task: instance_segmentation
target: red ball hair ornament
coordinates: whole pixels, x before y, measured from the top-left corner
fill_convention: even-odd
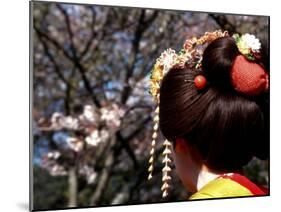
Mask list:
[[[269,84],[269,79],[268,74],[261,65],[258,64],[252,61],[247,60],[243,55],[240,55],[235,58],[231,72],[231,78],[232,84],[235,90],[241,93],[243,93],[250,96],[254,96],[268,90]]]
[[[194,80],[195,87],[199,90],[201,90],[205,88],[207,83],[207,82],[206,78],[202,75],[197,75]]]

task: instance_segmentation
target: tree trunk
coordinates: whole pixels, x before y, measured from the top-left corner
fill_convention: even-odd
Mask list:
[[[106,154],[105,155],[106,158],[104,164],[103,170],[102,170],[98,180],[98,184],[96,188],[94,193],[90,199],[90,205],[92,206],[96,206],[99,202],[103,195],[108,183],[111,174],[113,163],[114,165],[114,153],[112,147],[115,145],[116,141],[116,137],[114,134],[110,139],[109,147],[108,149],[108,153]]]
[[[75,167],[73,166],[74,167],[70,167],[68,175],[68,179],[69,193],[69,198],[68,207],[77,207],[77,176],[77,171]]]

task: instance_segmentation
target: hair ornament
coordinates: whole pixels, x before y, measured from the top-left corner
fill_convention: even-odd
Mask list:
[[[233,88],[238,92],[250,96],[254,96],[268,90],[269,86],[269,78],[268,74],[262,66],[255,62],[258,59],[262,56],[260,55],[261,45],[260,41],[253,35],[247,33],[242,35],[234,34],[233,37],[236,43],[237,47],[239,51],[242,55],[238,55],[235,59],[233,63],[232,69],[230,74]]]
[[[240,93],[250,96],[254,96],[258,95],[263,92],[267,91],[269,87],[269,78],[268,74],[262,66],[245,58],[243,55],[238,55],[235,59],[230,73],[232,85],[235,90]]]
[[[253,35],[247,33],[240,36],[239,34],[235,34],[232,36],[235,40],[237,46],[240,53],[246,57],[247,59],[252,61],[257,59],[260,58],[260,54],[261,44],[259,40]]]
[[[222,32],[221,30],[217,30],[213,32],[206,32],[203,36],[199,38],[193,37],[191,39],[187,39],[184,43],[182,49],[177,54],[175,50],[170,48],[164,51],[156,61],[150,75],[150,88],[149,93],[153,96],[156,103],[159,101],[157,97],[159,93],[160,89],[160,85],[163,78],[171,69],[176,67],[183,68],[187,64],[197,69],[201,68],[201,62],[203,53],[202,49],[195,47],[201,46],[207,43],[209,43],[219,38],[224,37],[228,37],[229,35],[227,31]]]
[[[200,90],[204,89],[206,86],[207,82],[206,78],[202,75],[197,75],[194,80],[194,84],[197,89]]]

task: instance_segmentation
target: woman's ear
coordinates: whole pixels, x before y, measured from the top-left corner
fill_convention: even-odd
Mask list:
[[[187,142],[182,138],[177,138],[175,142],[175,152],[178,153],[185,153],[189,152],[189,150]]]

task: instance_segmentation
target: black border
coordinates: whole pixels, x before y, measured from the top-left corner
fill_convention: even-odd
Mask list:
[[[204,199],[184,200],[172,201],[174,202],[169,201],[146,203],[124,204],[108,205],[94,206],[72,207],[59,208],[43,209],[33,209],[33,167],[32,163],[33,159],[33,138],[32,125],[33,121],[32,117],[33,101],[33,42],[33,3],[47,3],[45,4],[54,3],[61,4],[84,5],[88,5],[106,7],[114,8],[141,9],[145,9],[165,11],[184,12],[204,13],[211,14],[217,14],[243,16],[266,17],[268,21],[268,47],[269,73],[270,78],[270,16],[268,15],[239,14],[237,13],[215,12],[209,12],[197,10],[182,10],[162,8],[137,7],[122,5],[108,5],[87,3],[67,2],[48,1],[34,0],[30,0],[29,3],[29,90],[29,118],[30,116],[29,123],[29,211],[42,211],[65,210],[76,209],[99,208],[105,207],[128,206],[143,205],[156,204],[160,204],[188,202],[193,202],[202,201],[232,199],[249,198],[266,197],[270,197],[270,180],[270,132],[269,135],[269,141],[268,176],[268,194],[259,196],[252,196],[232,197],[228,197]],[[269,95],[269,117],[268,124],[270,130],[270,92]],[[270,90],[270,79],[269,81],[269,92]]]

